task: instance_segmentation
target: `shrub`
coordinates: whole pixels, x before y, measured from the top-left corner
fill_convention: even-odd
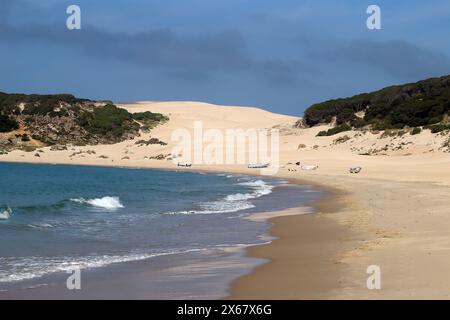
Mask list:
[[[413,129],[410,134],[412,135],[416,135],[421,133],[422,129],[420,127],[417,127],[413,128]]]
[[[446,130],[450,130],[450,125],[448,124],[436,124],[434,125],[430,125],[425,127],[426,129],[430,129],[432,133],[438,133]]]
[[[322,131],[317,134],[317,136],[330,136],[343,132],[352,130],[352,128],[351,126],[347,124],[344,124],[331,129],[330,129],[326,131]]]
[[[355,128],[362,128],[368,124],[364,119],[360,118],[357,118],[356,116],[356,118],[351,121],[350,120],[350,125]]]
[[[152,138],[147,142],[150,144],[158,144],[163,146],[167,145],[167,143],[158,139],[159,138]]]
[[[19,125],[17,121],[8,116],[0,114],[0,132],[7,132],[15,130],[19,128]]]
[[[149,111],[145,111],[147,112],[132,113],[132,118],[138,121],[142,121],[144,122],[151,121],[155,121],[159,122],[162,121],[167,120],[169,119],[165,116],[159,113],[153,113]]]
[[[328,130],[327,133],[328,136],[334,135],[342,132],[349,131],[352,129],[350,125],[344,124],[339,126],[338,126],[334,128]]]
[[[390,129],[386,129],[381,135],[380,138],[382,139],[390,137],[394,137],[397,136],[397,132]]]
[[[392,127],[389,123],[389,122],[385,120],[375,119],[369,122],[372,124],[372,129],[376,131],[381,131],[389,129],[392,129]]]
[[[397,136],[401,137],[405,135],[407,132],[408,131],[402,130],[401,130],[397,132]]]
[[[444,141],[441,147],[441,148],[447,150],[445,151],[450,152],[450,138],[448,138],[448,139]]]
[[[168,144],[167,143],[158,139],[159,138],[151,138],[147,141],[148,140],[139,140],[134,143],[141,146],[143,145],[147,145],[145,146],[157,144],[164,146]]]
[[[149,111],[145,111],[147,112],[133,113],[132,115],[133,119],[140,122],[142,125],[141,129],[144,131],[148,131],[153,128],[157,125],[168,120],[168,117],[165,116],[159,113],[153,113]]]

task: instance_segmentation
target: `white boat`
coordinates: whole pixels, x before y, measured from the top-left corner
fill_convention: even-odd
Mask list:
[[[301,167],[303,171],[304,170],[308,170],[306,171],[313,170],[317,170],[319,166],[317,165],[305,165]]]
[[[177,166],[182,167],[191,167],[192,165],[192,163],[182,163],[178,162],[177,165]]]
[[[270,163],[263,164],[259,163],[254,163],[256,164],[250,164],[249,163],[248,168],[266,168],[268,167]]]

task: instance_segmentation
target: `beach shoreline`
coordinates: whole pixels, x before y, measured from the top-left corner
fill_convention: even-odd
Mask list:
[[[338,261],[339,255],[348,250],[351,244],[342,240],[352,237],[354,233],[348,226],[341,225],[328,215],[338,214],[343,207],[345,192],[310,180],[292,179],[290,183],[313,184],[323,192],[323,196],[307,204],[307,207],[312,208],[313,212],[308,214],[303,213],[301,208],[294,208],[279,212],[268,218],[271,225],[268,232],[274,239],[270,243],[247,249],[247,256],[268,260],[266,264],[259,265],[251,272],[234,280],[231,285],[230,295],[225,298],[231,300],[247,299],[264,300],[292,300],[333,299],[333,292],[339,291],[342,266]]]
[[[128,298],[113,291],[114,284],[121,286],[127,285],[126,279],[141,279],[136,281],[143,283],[153,283],[146,277],[155,278],[164,274],[162,268],[159,272],[146,272],[144,267],[135,267],[148,265],[147,269],[152,270],[155,259],[168,261],[168,257],[154,257],[149,261],[123,262],[121,266],[104,266],[102,272],[96,268],[88,270],[84,274],[89,284],[87,291],[79,292],[70,292],[65,287],[65,274],[47,274],[43,277],[5,286],[8,290],[0,292],[0,299],[89,299],[93,298],[116,299]],[[266,263],[266,259],[251,257],[246,254],[248,245],[218,249],[217,253],[189,253],[174,257],[175,265],[169,267],[173,270],[178,262],[180,268],[195,269],[195,273],[187,274],[185,279],[194,278],[185,284],[192,287],[200,287],[195,290],[204,290],[205,294],[187,295],[168,295],[160,290],[160,296],[153,294],[152,285],[148,285],[148,291],[138,287],[136,292],[129,291],[129,298],[144,299],[181,299],[204,299],[213,297],[217,299],[222,299],[228,295],[229,286],[232,281],[244,274],[251,272],[254,267]],[[312,211],[309,206],[290,208],[278,211],[263,206],[260,202],[253,211],[242,219],[265,223],[270,218],[292,212],[296,214],[307,214]],[[273,180],[280,182],[285,180],[278,177],[268,177],[249,173],[236,175],[241,176],[248,176],[256,179]],[[298,182],[289,181],[288,185],[284,183],[275,190],[281,189],[269,197],[283,198],[286,191],[279,191]],[[180,170],[186,172],[213,174],[236,174],[229,172],[202,170]],[[126,168],[142,170],[177,171],[172,168],[160,169],[156,168],[128,166]],[[103,273],[112,275],[110,286]],[[186,257],[188,265],[182,266],[182,256]],[[193,284],[195,279],[199,282],[204,282],[202,289],[198,284]],[[207,275],[203,280],[199,270],[204,270],[203,273]],[[215,281],[211,281],[211,275],[216,272]],[[264,243],[250,245],[250,247],[264,245]],[[267,233],[260,235],[263,239],[267,238]],[[26,163],[39,166],[43,164]],[[117,168],[117,166],[107,165],[111,168]],[[209,284],[211,292],[206,289]],[[200,265],[194,268],[189,265]],[[70,166],[78,166],[71,162]],[[282,206],[289,206],[285,202]],[[65,164],[56,164],[52,165],[67,165]],[[223,290],[222,294],[218,293]],[[172,284],[176,286],[176,282]]]
[[[274,177],[314,185],[324,189],[331,188],[327,200],[311,204],[316,207],[316,215],[295,215],[303,210],[283,212],[281,217],[272,217],[269,233],[278,238],[270,244],[249,249],[249,256],[262,257],[273,261],[256,268],[249,274],[233,281],[229,298],[258,299],[448,299],[450,283],[447,271],[450,267],[450,238],[448,234],[450,199],[450,156],[439,149],[446,136],[433,134],[428,130],[417,135],[383,136],[382,132],[349,131],[328,137],[317,137],[317,133],[330,127],[325,125],[305,129],[292,127],[299,118],[274,114],[254,108],[213,106],[208,104],[189,102],[158,103],[143,102],[121,106],[132,112],[152,111],[168,114],[169,122],[152,130],[147,136],[168,142],[168,146],[150,145],[142,148],[132,139],[114,145],[70,146],[65,151],[50,151],[49,147],[43,148],[38,158],[34,153],[18,150],[0,156],[0,162],[67,164],[143,168],[166,170],[259,175],[259,170],[250,169],[243,165],[225,165],[221,164],[199,165],[195,164],[190,168],[179,167],[167,160],[151,160],[150,156],[170,153],[173,146],[170,135],[178,128],[193,129],[193,121],[203,121],[204,127],[225,130],[229,128],[280,128],[280,169]],[[382,290],[369,290],[366,285],[368,266],[380,266],[382,277]],[[316,171],[303,171],[295,162],[319,166]],[[390,145],[392,150],[380,154],[369,154],[365,152]],[[363,170],[357,174],[349,174],[349,167],[360,166]]]

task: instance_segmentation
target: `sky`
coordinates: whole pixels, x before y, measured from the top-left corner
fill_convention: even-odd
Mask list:
[[[179,100],[202,101],[228,105],[257,106],[278,113],[300,115],[311,104],[330,99],[376,90],[386,86],[416,81],[431,77],[450,74],[450,0],[371,1],[359,0],[150,0],[0,0],[0,91],[27,93],[71,93],[81,98],[105,99],[121,102],[148,100]],[[75,4],[81,8],[81,30],[67,30],[67,6]],[[381,30],[369,30],[366,25],[368,5],[378,5],[381,10]]]

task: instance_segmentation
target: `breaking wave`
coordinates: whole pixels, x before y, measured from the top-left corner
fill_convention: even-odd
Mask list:
[[[32,279],[41,277],[45,275],[60,272],[66,272],[75,268],[86,269],[97,268],[117,263],[136,261],[143,260],[155,257],[201,251],[207,249],[188,249],[184,250],[174,250],[165,252],[149,253],[132,253],[125,255],[106,255],[75,257],[59,257],[47,258],[34,256],[25,258],[8,257],[0,258],[2,267],[6,266],[7,270],[0,270],[0,283],[13,282]]]
[[[7,206],[8,207],[0,209],[0,220],[8,220],[10,217],[12,213],[12,209]]]
[[[120,201],[119,197],[104,196],[106,197],[89,199],[81,198],[74,198],[69,200],[77,203],[90,205],[96,207],[105,209],[110,210],[115,210],[120,208],[124,208],[123,204]]]
[[[225,213],[231,213],[253,208],[255,207],[250,200],[272,193],[273,186],[268,184],[262,180],[254,180],[256,181],[251,181],[239,183],[238,185],[250,187],[253,191],[246,193],[241,193],[231,194],[219,200],[215,201],[202,203],[198,205],[199,209],[171,212],[165,214],[202,214]]]

